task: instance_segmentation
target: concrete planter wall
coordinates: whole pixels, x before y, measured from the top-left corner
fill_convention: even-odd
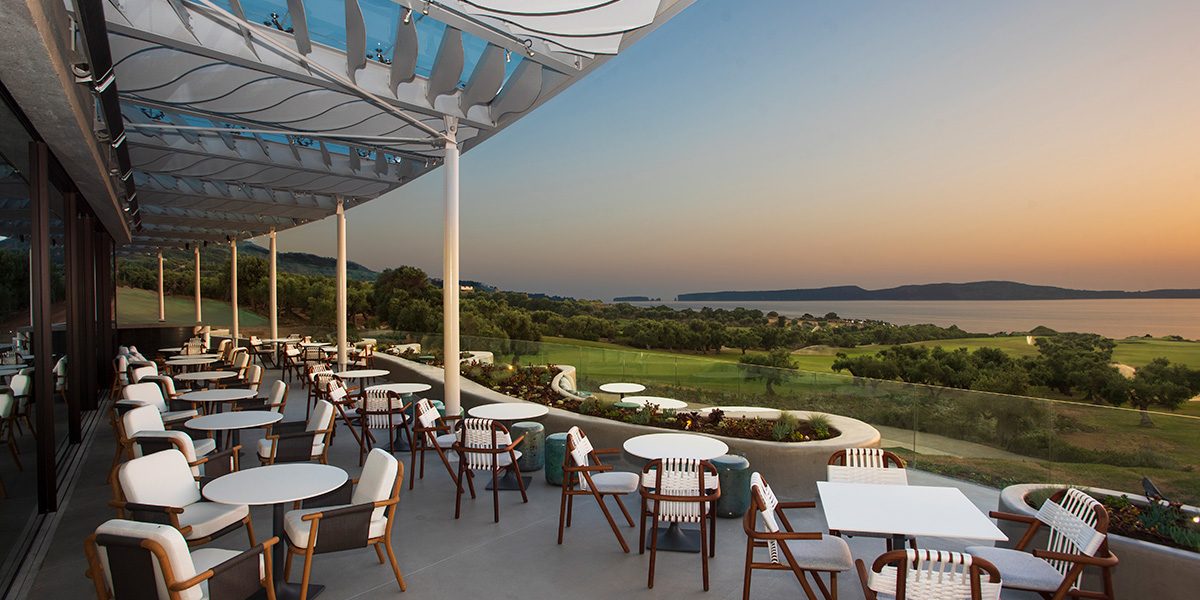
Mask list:
[[[836,450],[851,447],[878,447],[881,439],[879,431],[862,421],[835,415],[829,415],[833,427],[841,434],[828,440],[796,443],[784,443],[714,436],[729,445],[731,453],[743,455],[750,461],[751,469],[762,472],[774,488],[784,497],[811,497],[816,495],[816,481],[825,479],[827,458]],[[668,432],[672,430],[627,423],[550,408],[550,412],[543,420],[547,434],[566,431],[576,425],[584,429],[596,447],[621,447],[625,440],[638,435]],[[390,380],[429,383],[433,388],[427,396],[441,399],[444,371],[439,367],[430,366],[383,354],[376,354],[377,366],[391,370]],[[500,393],[464,378],[461,382],[461,397],[464,409],[487,403],[526,402]],[[801,419],[808,415],[802,411],[792,411]]]
[[[1118,535],[1109,535],[1109,548],[1121,561],[1113,573],[1116,597],[1125,599],[1150,598],[1166,600],[1200,597],[1200,554]],[[1026,504],[1027,496],[1037,490],[1049,488],[1060,489],[1066,485],[1032,484],[1008,486],[1000,494],[998,510],[1033,517],[1037,511]],[[1099,488],[1084,488],[1091,494],[1099,496],[1126,496],[1135,504],[1146,504],[1150,501],[1143,496]],[[999,526],[1015,544],[1026,528],[1019,524],[1000,521]],[[1089,570],[1084,579],[1083,589],[1101,590],[1096,570]],[[1041,531],[1031,544],[1031,548],[1044,548],[1047,542],[1047,535]],[[1200,515],[1200,508],[1185,506],[1185,510]]]

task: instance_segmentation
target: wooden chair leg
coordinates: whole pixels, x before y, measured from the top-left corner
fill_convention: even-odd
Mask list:
[[[509,468],[513,470],[515,474],[521,494],[524,503],[528,503],[528,498],[520,468],[515,458],[515,455],[512,455],[512,461]]]
[[[564,537],[565,518],[568,493],[564,483],[560,497],[560,508],[558,524],[558,529],[557,544],[562,545]]]
[[[382,548],[381,549],[382,542],[376,542],[373,546],[376,553],[379,564],[383,564],[385,560]]]
[[[831,597],[830,589],[826,587],[818,572],[810,572],[811,577],[817,585],[825,600],[834,600],[836,597],[836,593]],[[831,573],[831,585],[836,585],[836,573]]]
[[[702,578],[704,591],[709,591],[708,553],[707,518],[702,509],[699,522],[700,524],[700,539],[701,547],[700,551],[702,566]]]
[[[639,555],[644,554],[645,552],[646,526],[647,511],[646,506],[646,499],[642,498],[640,503],[639,514]]]
[[[406,583],[394,555],[394,553],[389,540],[383,544],[388,557],[398,584],[402,592],[406,591]]]
[[[746,545],[746,554],[744,566],[742,600],[749,600],[750,596],[750,591],[752,576],[752,568],[754,548],[754,543],[752,539],[748,537]]]
[[[625,518],[629,526],[631,527],[635,526],[632,518],[630,514],[624,505],[620,496],[618,495],[612,495]]]
[[[286,582],[290,577],[292,566],[294,553],[292,548],[287,548],[285,552],[285,561],[283,579]],[[281,544],[285,542],[277,542]]]
[[[460,518],[461,504],[461,500],[463,489],[462,483],[464,467],[464,462],[461,457],[456,480],[456,492],[455,515],[455,519]],[[471,498],[474,498],[473,493]]]
[[[499,506],[499,495],[498,474],[498,470],[494,464],[491,470],[494,512],[494,522],[499,522],[500,515]]]
[[[307,594],[309,583],[311,577],[313,550],[310,542],[310,547],[306,550],[302,573],[300,595],[300,600],[307,600]]]
[[[243,521],[246,527],[247,533],[249,540],[250,547],[254,547],[256,544],[253,526],[252,521],[248,515]]]
[[[598,493],[593,490],[593,495],[596,499],[603,513],[619,543],[624,553],[629,553],[629,548],[621,533],[619,528],[613,518],[604,501],[604,495]]]
[[[650,553],[648,577],[648,588],[653,590],[654,584],[654,580],[656,561],[657,542],[659,521],[656,506],[653,516],[650,545]]]

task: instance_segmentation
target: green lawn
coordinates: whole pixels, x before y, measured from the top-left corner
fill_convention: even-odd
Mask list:
[[[117,319],[120,326],[149,325],[159,325],[158,314],[157,293],[146,290],[118,287],[117,302]],[[194,316],[194,300],[190,297],[167,296],[165,300],[166,324],[180,326],[193,325],[195,321]],[[220,327],[227,327],[231,325],[232,308],[229,302],[204,298],[202,302],[202,315],[205,324]],[[264,316],[244,309],[239,309],[239,328],[265,328],[269,323]]]

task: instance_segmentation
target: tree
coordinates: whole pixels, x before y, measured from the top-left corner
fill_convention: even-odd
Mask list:
[[[730,345],[741,350],[742,355],[746,355],[748,349],[754,347],[758,344],[759,339],[752,330],[742,327],[736,328],[728,328],[726,335],[727,340]]]
[[[1174,411],[1191,398],[1200,392],[1200,375],[1183,364],[1172,364],[1167,358],[1156,358],[1148,364],[1138,369],[1131,383],[1128,396],[1130,403],[1141,411],[1141,425],[1149,427],[1153,426],[1149,411],[1150,407],[1157,406]]]
[[[744,377],[748,380],[764,380],[766,388],[766,395],[771,396],[775,395],[774,386],[781,384],[791,376],[796,368],[789,351],[785,348],[776,348],[764,355],[747,355],[739,357],[739,363],[742,368]]]
[[[494,322],[505,334],[510,341],[509,349],[513,356],[513,364],[518,364],[521,355],[535,353],[537,349],[536,342],[540,341],[541,335],[528,312],[510,307],[497,313],[494,318]]]

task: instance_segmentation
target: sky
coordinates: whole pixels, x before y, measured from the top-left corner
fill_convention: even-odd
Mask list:
[[[999,279],[1082,288],[1141,289],[1200,286],[1200,2],[1071,0],[998,2],[777,0],[701,0],[567,90],[461,159],[461,276],[508,289],[607,299],[620,294],[669,298],[684,292],[738,289],[777,289],[852,284],[873,288],[914,283]],[[347,212],[349,258],[375,269],[414,264],[438,278],[442,272],[443,174],[440,170]],[[335,254],[335,221],[327,219],[279,234],[279,250]]]

